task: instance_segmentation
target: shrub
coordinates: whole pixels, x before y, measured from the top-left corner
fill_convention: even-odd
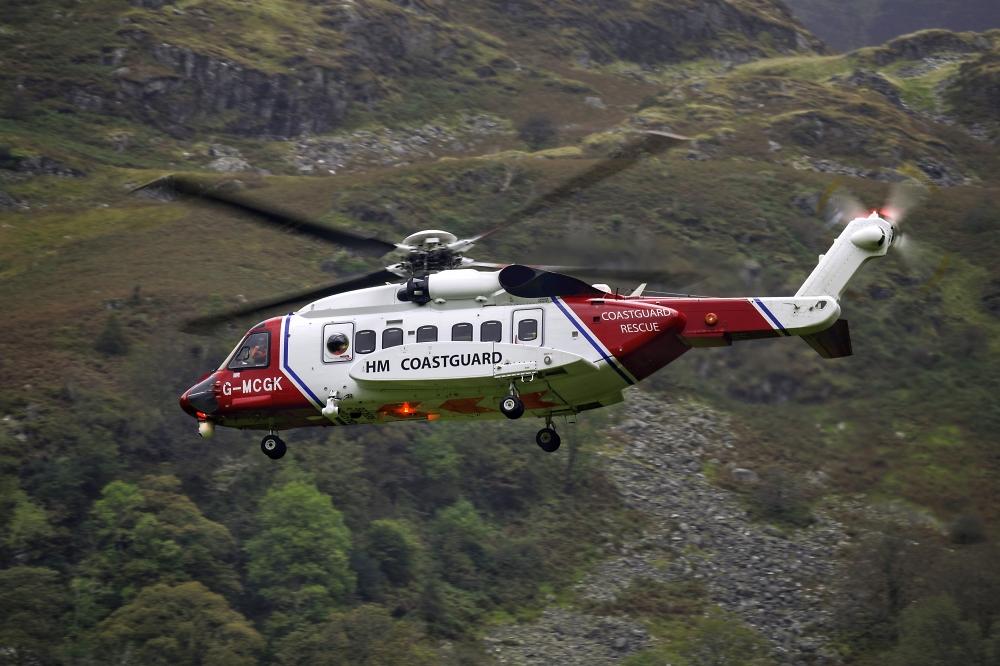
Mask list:
[[[965,545],[985,542],[987,538],[985,527],[982,521],[977,516],[969,515],[964,515],[948,526],[948,534],[951,541],[956,544],[963,544]]]
[[[962,621],[959,611],[949,597],[942,595],[923,600],[917,604],[909,607],[901,614],[899,643],[894,651],[890,663],[899,666],[946,666],[981,663],[981,641],[978,629],[973,622]]]
[[[812,522],[808,506],[797,483],[792,476],[781,468],[774,467],[765,472],[761,482],[754,490],[752,499],[754,512],[759,518],[798,527],[806,526]]]
[[[94,342],[94,348],[100,352],[112,355],[124,355],[128,349],[128,341],[125,337],[123,331],[120,321],[116,314],[113,312],[109,314],[104,327]]]
[[[553,141],[558,136],[558,128],[553,119],[547,115],[534,115],[527,120],[519,129],[519,138],[531,147],[536,150]]]

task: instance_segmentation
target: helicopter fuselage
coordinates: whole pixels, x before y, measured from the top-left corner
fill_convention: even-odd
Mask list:
[[[621,402],[623,389],[647,377],[695,347],[726,346],[734,341],[807,334],[829,328],[839,317],[840,306],[833,296],[758,298],[630,297],[613,294],[525,299],[494,289],[483,273],[455,269],[430,276],[432,301],[422,305],[400,299],[399,285],[383,285],[328,297],[287,315],[271,318],[252,328],[226,361],[180,398],[182,408],[205,425],[265,430],[400,421],[504,419],[498,403],[507,395],[518,394],[526,414],[551,419]],[[452,291],[435,293],[435,281]]]

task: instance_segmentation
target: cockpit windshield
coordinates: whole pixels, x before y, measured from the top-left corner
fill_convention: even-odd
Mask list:
[[[240,345],[227,367],[230,370],[238,370],[267,367],[269,363],[269,332],[263,331],[249,334]]]

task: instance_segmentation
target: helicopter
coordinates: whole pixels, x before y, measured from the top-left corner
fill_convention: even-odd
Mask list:
[[[224,321],[306,301],[299,310],[268,318],[251,327],[223,363],[180,396],[180,407],[197,420],[200,436],[211,439],[217,427],[264,430],[261,451],[272,459],[280,459],[288,448],[277,432],[294,428],[399,422],[542,418],[535,444],[549,453],[561,447],[556,420],[573,423],[579,413],[623,402],[623,392],[693,349],[775,337],[800,337],[825,359],[852,355],[848,322],[841,318],[840,300],[853,276],[870,260],[884,256],[900,235],[893,220],[875,213],[851,219],[794,296],[725,298],[645,294],[646,281],[626,295],[569,274],[663,281],[664,271],[485,263],[465,256],[477,243],[652,155],[687,140],[681,136],[648,130],[600,163],[505,218],[498,226],[466,240],[444,230],[423,230],[395,243],[354,234],[249,200],[235,193],[174,173],[135,189],[162,199],[185,198],[246,213],[267,224],[295,231],[388,261],[386,268],[301,292],[282,295],[188,322],[185,332],[204,333]],[[692,274],[674,273],[673,280],[692,279]]]

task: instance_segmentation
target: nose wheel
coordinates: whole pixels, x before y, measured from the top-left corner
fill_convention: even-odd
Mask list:
[[[524,407],[523,403],[518,396],[513,382],[510,383],[510,394],[504,397],[500,402],[500,410],[508,419],[518,419],[524,414]]]
[[[286,443],[274,433],[270,433],[261,440],[261,451],[271,459],[280,459],[286,454]]]

